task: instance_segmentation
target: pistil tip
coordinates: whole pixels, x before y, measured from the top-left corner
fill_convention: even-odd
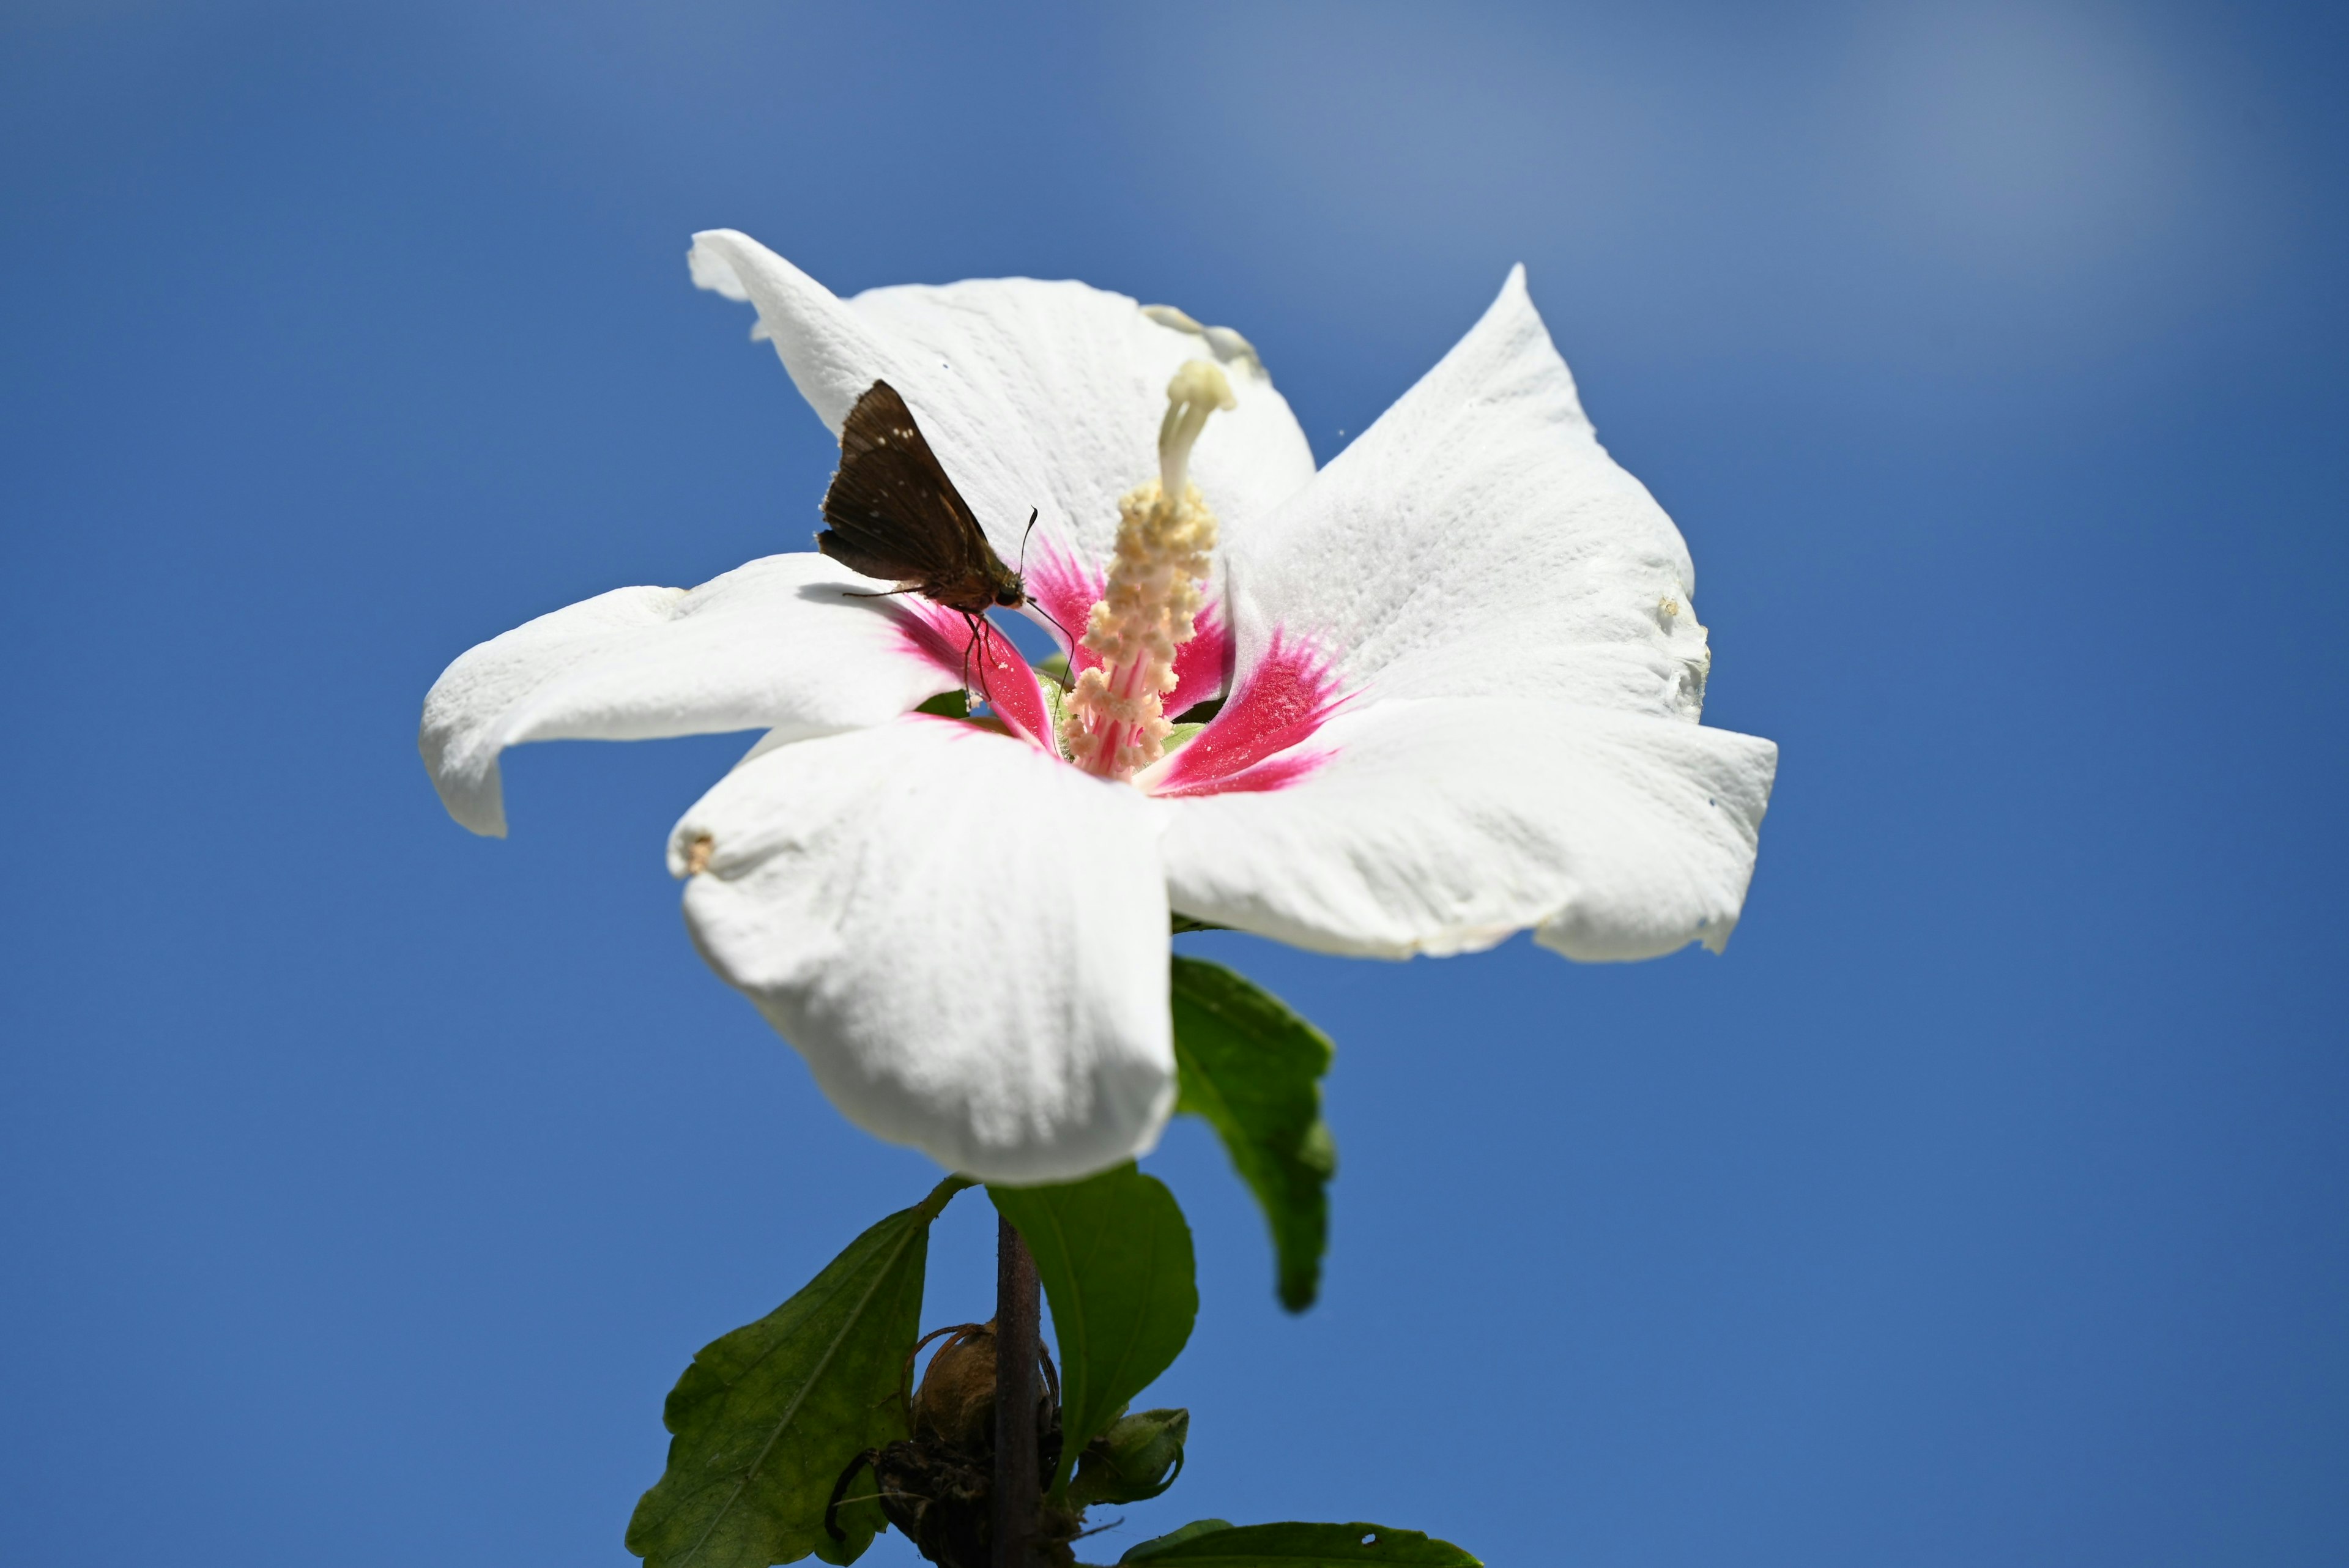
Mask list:
[[[1180,367],[1167,386],[1168,408],[1162,423],[1159,440],[1162,494],[1177,500],[1185,494],[1190,454],[1212,411],[1236,410],[1237,400],[1222,369],[1211,361],[1193,358]]]

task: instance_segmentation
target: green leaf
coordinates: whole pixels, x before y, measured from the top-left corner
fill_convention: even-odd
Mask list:
[[[921,713],[959,719],[969,717],[968,692],[959,689],[933,696],[918,705],[915,711]]]
[[[1081,1182],[1045,1187],[988,1189],[998,1211],[1018,1230],[1031,1252],[1051,1311],[1060,1354],[1064,1446],[1050,1488],[1059,1495],[1076,1456],[1119,1416],[1130,1400],[1176,1359],[1191,1333],[1197,1309],[1193,1241],[1178,1205],[1164,1185],[1127,1164]]]
[[[1161,1551],[1205,1533],[1234,1528],[1228,1521],[1211,1518],[1192,1521],[1169,1533],[1143,1542],[1129,1549],[1121,1559],[1121,1563],[1139,1560],[1147,1554]]]
[[[1482,1568],[1479,1560],[1457,1546],[1419,1532],[1360,1522],[1342,1524],[1286,1522],[1238,1527],[1213,1528],[1220,1521],[1204,1521],[1133,1547],[1120,1559],[1121,1563],[1183,1564],[1186,1568],[1357,1568],[1368,1564],[1389,1564],[1402,1568]]]
[[[767,1568],[817,1552],[831,1563],[852,1563],[883,1525],[872,1501],[842,1510],[848,1542],[835,1545],[823,1532],[823,1516],[835,1481],[857,1453],[906,1435],[906,1415],[899,1398],[904,1362],[917,1336],[930,1223],[968,1180],[950,1177],[918,1205],[890,1216],[864,1231],[813,1280],[772,1313],[704,1346],[667,1398],[663,1422],[674,1435],[663,1477],[641,1498],[626,1531],[626,1546],[654,1568]]]
[[[1327,1232],[1327,1185],[1337,1168],[1334,1141],[1321,1116],[1320,1081],[1334,1056],[1331,1042],[1278,999],[1228,968],[1178,956],[1172,961],[1172,1003],[1178,1075],[1178,1110],[1204,1117],[1218,1133],[1234,1165],[1264,1210],[1276,1251],[1278,1299],[1292,1313],[1304,1311],[1316,1297]]]

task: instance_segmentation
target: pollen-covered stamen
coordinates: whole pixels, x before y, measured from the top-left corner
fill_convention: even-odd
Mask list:
[[[1062,711],[1060,739],[1071,763],[1097,774],[1124,779],[1159,758],[1170,725],[1162,711],[1164,695],[1175,688],[1174,650],[1194,637],[1216,535],[1216,519],[1186,475],[1190,452],[1212,411],[1236,408],[1236,400],[1222,371],[1212,362],[1197,359],[1183,365],[1168,385],[1169,406],[1159,435],[1160,478],[1128,492],[1119,502],[1121,522],[1102,599],[1092,606],[1081,642],[1102,662],[1082,671]]]

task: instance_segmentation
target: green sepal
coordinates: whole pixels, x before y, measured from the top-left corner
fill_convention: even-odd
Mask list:
[[[973,1183],[950,1177],[919,1204],[888,1217],[864,1231],[803,1288],[769,1315],[718,1339],[699,1351],[666,1401],[663,1422],[673,1435],[664,1475],[641,1499],[627,1527],[626,1547],[653,1568],[766,1568],[815,1553],[830,1564],[852,1563],[885,1525],[876,1501],[851,1504],[839,1512],[847,1540],[835,1544],[823,1528],[824,1510],[839,1476],[858,1452],[906,1436],[908,1417],[900,1399],[903,1365],[918,1334],[929,1227],[954,1193]]]
[[[1406,1568],[1481,1568],[1480,1561],[1461,1548],[1420,1532],[1361,1522],[1344,1524],[1286,1522],[1235,1527],[1215,1521],[1201,1521],[1130,1549],[1120,1560],[1121,1564],[1157,1563],[1198,1568],[1352,1568],[1379,1563]]]
[[[964,719],[969,716],[968,692],[958,688],[934,696],[918,704],[914,711],[935,716],[942,716],[956,719]]]
[[[1070,1501],[1081,1507],[1140,1502],[1162,1495],[1174,1481],[1183,1467],[1189,1414],[1184,1408],[1159,1408],[1123,1416],[1084,1448],[1069,1489]]]
[[[1056,679],[1050,678],[1039,680],[1039,689],[1044,701],[1048,737],[1057,748],[1071,691]]]
[[[1167,733],[1161,740],[1161,757],[1172,755],[1206,728],[1205,722],[1178,722],[1171,724]]]
[[[1175,957],[1172,961],[1172,1005],[1178,1081],[1177,1111],[1198,1115],[1216,1130],[1236,1168],[1264,1210],[1276,1251],[1278,1296],[1288,1312],[1302,1312],[1316,1299],[1328,1226],[1327,1188],[1338,1163],[1333,1138],[1321,1116],[1321,1081],[1334,1056],[1330,1041],[1276,997],[1228,968],[1196,959]]]
[[[1018,1230],[1030,1250],[1051,1312],[1060,1356],[1063,1445],[1050,1490],[1061,1498],[1075,1459],[1181,1352],[1191,1333],[1198,1308],[1191,1232],[1173,1196],[1163,1184],[1127,1164],[1077,1183],[1026,1188],[988,1187],[998,1211]]]

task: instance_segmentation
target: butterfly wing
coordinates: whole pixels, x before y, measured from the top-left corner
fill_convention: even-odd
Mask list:
[[[900,395],[886,381],[877,381],[860,397],[843,424],[841,464],[822,503],[826,529],[817,535],[818,549],[858,572],[908,587],[953,607],[982,612],[993,601],[997,577],[1009,577],[971,511],[940,465]]]

